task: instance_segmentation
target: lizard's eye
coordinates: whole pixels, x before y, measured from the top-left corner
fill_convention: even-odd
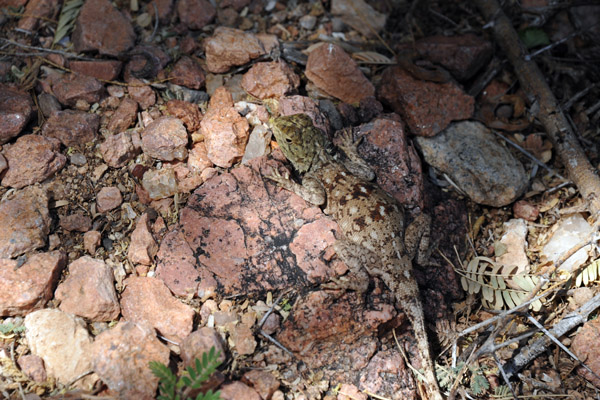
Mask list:
[[[291,138],[287,138],[285,139],[287,143],[292,143],[292,139]]]

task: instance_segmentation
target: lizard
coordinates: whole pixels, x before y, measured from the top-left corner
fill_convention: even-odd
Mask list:
[[[342,143],[339,147],[346,156],[341,158],[334,147],[305,113],[271,118],[269,122],[277,143],[285,156],[302,178],[302,184],[294,182],[287,174],[283,175],[276,169],[266,177],[276,182],[281,187],[297,194],[309,203],[324,207],[324,213],[331,216],[340,226],[344,238],[335,241],[334,248],[337,254],[347,265],[355,277],[339,285],[364,293],[368,287],[368,275],[379,277],[394,294],[396,305],[405,311],[413,327],[418,349],[425,371],[424,375],[429,399],[443,400],[435,374],[434,365],[430,351],[418,286],[413,274],[412,259],[418,250],[428,246],[430,216],[423,213],[418,215],[412,223],[405,228],[404,211],[395,199],[373,182],[374,174],[368,165],[358,154],[357,147],[360,141],[353,141],[351,130],[344,130],[341,135]]]

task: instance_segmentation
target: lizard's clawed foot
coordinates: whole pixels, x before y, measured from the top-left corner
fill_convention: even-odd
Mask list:
[[[353,138],[351,127],[343,130],[339,134],[340,142],[341,142],[339,147],[345,151],[347,150],[355,153],[357,152],[357,148],[361,141],[362,141],[363,137],[361,137],[355,141]]]
[[[290,181],[289,172],[290,171],[285,170],[285,172],[282,176],[278,168],[272,168],[272,170],[271,174],[264,176],[267,178],[278,183],[278,184],[283,185],[288,182]]]

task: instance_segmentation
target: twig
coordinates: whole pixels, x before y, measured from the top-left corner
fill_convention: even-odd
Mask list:
[[[597,215],[600,211],[600,179],[584,153],[573,131],[544,78],[541,72],[533,60],[526,60],[527,52],[524,46],[520,42],[517,34],[496,0],[476,0],[477,5],[486,20],[491,21],[487,24],[493,28],[494,35],[514,68],[516,74],[523,89],[534,98],[539,107],[537,117],[544,127],[571,179],[575,184],[583,197],[588,203],[593,214]]]
[[[71,59],[75,59],[87,61],[97,61],[96,59],[78,55],[64,51],[53,49],[48,49],[41,47],[27,45],[12,41],[8,39],[0,38],[0,40],[12,45],[22,48],[33,50],[44,53],[48,53],[59,54],[67,58]]]

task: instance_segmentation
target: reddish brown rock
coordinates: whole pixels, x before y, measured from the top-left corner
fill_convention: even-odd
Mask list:
[[[128,86],[128,92],[132,99],[136,101],[139,105],[142,110],[145,110],[152,106],[156,103],[156,96],[154,92],[151,87],[145,84],[141,80],[133,79],[128,82],[131,86]]]
[[[45,190],[35,187],[30,187],[25,189],[18,191],[12,196],[5,199],[0,203],[0,226],[4,227],[0,231],[0,258],[12,258],[44,246],[46,242],[50,229],[51,220],[49,215],[48,204],[48,196]]]
[[[170,82],[174,84],[197,90],[203,87],[205,82],[205,77],[204,72],[198,63],[193,58],[186,56],[179,59],[168,76],[172,78]]]
[[[226,359],[222,339],[214,329],[209,327],[202,327],[188,335],[181,344],[181,357],[183,361],[184,367],[193,366],[196,358],[202,359],[202,353],[208,353],[213,346],[216,352],[220,353],[220,354],[218,359],[223,363]]]
[[[230,339],[233,349],[240,355],[249,355],[253,354],[255,349],[256,349],[257,343],[254,337],[254,334],[251,328],[245,324],[241,323],[242,324],[237,324],[231,329],[230,334]]]
[[[58,0],[30,0],[25,8],[23,15],[18,24],[18,28],[27,31],[32,32],[38,29],[40,22],[46,19],[52,19],[57,12],[59,3]]]
[[[47,378],[46,370],[45,370],[42,358],[32,354],[28,354],[20,357],[17,362],[22,371],[33,380],[37,382],[44,382]]]
[[[331,133],[331,125],[328,119],[320,111],[317,102],[309,97],[305,96],[296,95],[285,97],[280,99],[279,106],[279,113],[284,116],[298,114],[306,114],[311,117],[314,125],[316,127],[327,133]]]
[[[200,127],[200,123],[202,119],[202,115],[199,108],[196,104],[185,101],[179,100],[170,100],[167,104],[167,112],[171,115],[175,116],[183,122],[189,132],[193,132],[197,131]]]
[[[370,123],[360,126],[356,139],[363,138],[359,148],[359,155],[366,160],[373,169],[377,178],[377,182],[385,191],[393,196],[402,204],[411,208],[417,206],[423,209],[424,203],[424,185],[421,161],[415,149],[408,140],[402,123],[391,119],[380,118]]]
[[[81,8],[77,20],[72,36],[72,39],[76,52],[95,51],[102,55],[107,55],[116,57],[123,54],[133,47],[135,43],[135,33],[130,22],[123,14],[113,7],[109,0],[97,0],[90,2],[85,2]]]
[[[539,208],[532,204],[526,200],[519,200],[513,204],[513,213],[516,218],[522,218],[529,221],[535,221],[539,215]]]
[[[131,235],[131,241],[128,250],[128,259],[134,264],[151,265],[158,250],[158,246],[150,230],[149,221],[149,217],[147,213],[144,213],[139,219],[136,224],[136,228]]]
[[[63,252],[55,251],[54,252],[33,254],[20,267],[18,261],[4,258],[0,259],[0,316],[14,316],[25,315],[35,310],[42,309],[52,297],[54,288],[66,263],[66,256]]]
[[[586,365],[597,375],[600,371],[600,355],[598,352],[598,348],[595,344],[600,340],[600,320],[594,319],[585,323],[573,340],[571,345],[571,349],[580,360],[586,360]],[[584,377],[591,382],[597,387],[600,387],[600,380],[591,373],[581,366],[577,370],[578,374]]]
[[[84,234],[83,238],[84,244],[84,248],[90,255],[94,255],[97,249],[101,242],[101,233],[97,231],[89,231]]]
[[[61,104],[69,106],[75,106],[81,99],[89,104],[92,104],[100,101],[104,92],[104,87],[101,82],[94,78],[89,76],[73,73],[69,73],[58,79],[52,86],[52,91]]]
[[[158,17],[160,22],[164,24],[168,22],[170,16],[173,10],[173,4],[174,0],[151,0],[148,5],[148,11],[154,21],[155,15],[155,6],[158,13]]]
[[[85,376],[92,367],[90,350],[93,340],[89,334],[85,323],[81,318],[67,314],[57,309],[43,309],[28,314],[25,319],[26,332],[25,336],[32,353],[41,357],[44,361],[48,376],[56,379],[60,384],[71,385],[83,389],[89,389],[98,379],[93,374]]]
[[[242,380],[245,383],[253,387],[260,395],[261,399],[271,399],[275,391],[279,388],[280,384],[278,380],[269,371],[252,370],[244,374]]]
[[[386,398],[409,399],[417,399],[417,391],[413,373],[406,367],[400,352],[387,348],[389,349],[376,352],[361,372],[359,380],[360,384],[359,387],[367,392],[380,394]],[[417,364],[412,364],[417,368],[422,368]],[[345,381],[353,381],[346,377]]]
[[[81,74],[93,77],[99,80],[111,81],[117,79],[122,69],[123,64],[121,61],[113,60],[102,60],[92,61],[74,60],[69,62],[69,66],[72,71]]]
[[[90,217],[84,215],[80,212],[76,212],[76,213],[60,217],[59,224],[64,230],[69,231],[73,231],[86,232],[90,229],[92,225],[92,221]]]
[[[34,114],[33,103],[30,97],[27,93],[21,92],[6,85],[0,83],[0,144],[4,144],[14,137],[18,136],[28,123]]]
[[[187,163],[189,168],[193,170],[201,172],[205,169],[213,166],[213,164],[208,157],[208,153],[206,149],[206,144],[203,142],[199,142],[194,144],[191,150],[189,151]]]
[[[228,168],[241,159],[244,153],[249,133],[249,122],[237,112],[233,106],[233,100],[230,93],[224,87],[220,87],[215,92],[212,97],[207,111],[201,123],[200,131],[204,135],[207,153],[208,158],[216,165],[223,168]]]
[[[141,140],[138,134],[127,131],[115,135],[109,136],[100,146],[100,152],[104,160],[110,167],[119,168],[124,166],[138,154],[141,152]]]
[[[189,29],[196,30],[202,29],[206,25],[212,22],[216,15],[216,10],[209,0],[179,0],[177,3],[177,10],[181,23]]]
[[[222,73],[227,71],[234,66],[243,65],[256,58],[266,53],[261,43],[255,35],[240,30],[222,27],[218,27],[214,32],[213,36],[207,39],[204,44],[207,64],[206,68],[213,73]]]
[[[481,67],[487,63],[492,55],[493,49],[491,43],[473,34],[467,34],[465,35],[448,37],[439,35],[422,38],[415,43],[415,47],[420,56],[443,66],[452,73],[453,76],[460,81],[467,80],[474,76]]]
[[[57,111],[47,120],[42,129],[42,135],[55,138],[59,140],[67,147],[72,147],[85,144],[95,139],[100,123],[100,115],[73,110]]]
[[[389,67],[384,71],[378,93],[378,97],[385,103],[389,104],[402,118],[407,124],[413,134],[428,137],[435,135],[444,129],[454,120],[469,119],[473,113],[474,105],[474,98],[466,94],[457,86],[453,83],[449,82],[443,84],[428,81],[418,80],[414,78],[400,67]]]
[[[336,400],[368,400],[368,395],[359,390],[357,387],[351,384],[342,383],[339,389],[338,394]]]
[[[97,208],[98,212],[103,213],[114,209],[120,206],[122,202],[122,196],[120,190],[116,187],[103,187],[98,193],[96,197]]]
[[[145,154],[156,159],[167,161],[178,160],[184,160],[187,156],[187,152],[188,134],[180,119],[172,117],[162,117],[151,122],[141,134],[142,144],[142,149]]]
[[[145,325],[122,320],[114,328],[103,332],[97,336],[90,350],[92,358],[93,369],[107,386],[118,394],[118,398],[125,399],[133,399],[150,400],[155,398],[159,378],[154,375],[148,366],[151,361],[156,361],[165,365],[169,365],[169,349],[157,339],[153,329]]]
[[[39,108],[43,115],[47,118],[51,117],[55,112],[63,110],[61,105],[56,98],[56,97],[51,94],[47,93],[40,93],[37,98]]]
[[[291,93],[297,89],[300,83],[300,79],[286,63],[280,59],[279,61],[258,63],[253,65],[247,73],[243,75],[242,84],[242,88],[255,97],[260,99],[273,98],[278,98]]]
[[[350,103],[358,102],[363,98],[375,95],[375,90],[372,84],[363,74],[358,67],[357,63],[340,47],[334,44],[324,44],[310,52],[305,71],[307,77],[318,87],[333,96],[345,102]]]
[[[55,295],[60,304],[59,308],[64,312],[80,316],[92,321],[109,321],[117,319],[120,313],[120,309],[114,285],[114,275],[112,269],[102,261],[94,259],[87,255],[76,260],[69,265],[69,274],[56,290]]]
[[[241,399],[248,400],[261,400],[260,395],[256,391],[245,384],[239,381],[235,381],[224,385],[220,388],[221,396],[222,400],[237,400]]]
[[[128,321],[145,323],[153,327],[162,335],[168,339],[180,343],[191,333],[194,313],[192,308],[182,303],[170,294],[168,287],[159,279],[143,277],[129,277],[124,282],[126,287],[121,296],[121,305],[123,317]]]
[[[280,289],[293,285],[297,287],[314,282],[319,282],[335,275],[334,268],[342,268],[339,262],[329,262],[331,246],[335,241],[336,223],[325,217],[317,207],[310,207],[302,199],[288,191],[282,190],[263,178],[256,170],[246,166],[240,166],[227,173],[214,176],[193,193],[181,213],[180,226],[163,238],[157,258],[157,277],[164,280],[172,291],[177,294],[206,293],[218,286],[223,293],[231,294],[241,290],[245,292]],[[254,159],[249,164],[262,169],[264,174],[272,169],[263,164],[265,159]]]
[[[137,117],[138,106],[137,102],[129,98],[123,98],[119,106],[115,111],[110,120],[107,126],[107,128],[110,132],[117,133],[125,131],[127,129],[136,121]]]

